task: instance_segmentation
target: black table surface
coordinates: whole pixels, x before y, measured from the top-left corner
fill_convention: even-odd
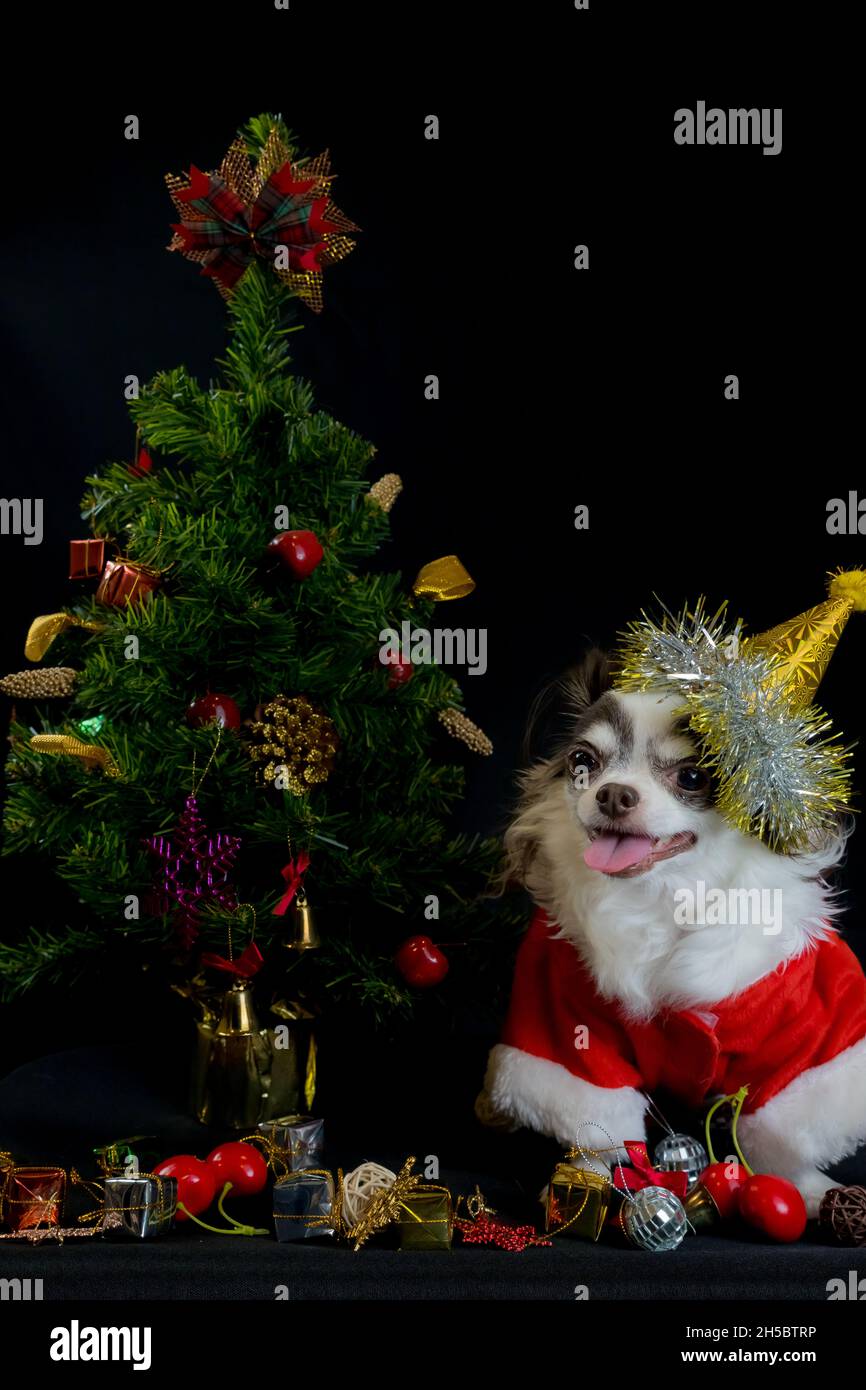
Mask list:
[[[567,1300],[579,1298],[649,1300],[828,1300],[828,1280],[866,1276],[866,1249],[838,1248],[811,1224],[804,1240],[793,1245],[768,1244],[744,1229],[728,1235],[689,1235],[677,1251],[656,1255],[608,1243],[566,1238],[518,1253],[462,1245],[458,1236],[451,1251],[411,1252],[369,1245],[357,1254],[326,1239],[282,1244],[268,1237],[217,1236],[187,1223],[152,1242],[99,1238],[38,1243],[0,1241],[0,1278],[42,1279],[44,1300]],[[21,1163],[55,1163],[94,1175],[93,1146],[128,1134],[153,1135],[141,1148],[158,1158],[181,1152],[206,1153],[227,1134],[201,1127],[186,1111],[179,1071],[152,1050],[121,1046],[73,1049],[26,1063],[0,1081],[0,1146]],[[421,1169],[434,1152],[442,1163],[437,1178],[455,1193],[472,1194],[477,1183],[490,1204],[506,1216],[540,1223],[539,1192],[560,1154],[557,1146],[534,1135],[485,1132],[472,1118],[467,1096],[460,1099],[459,1118],[443,1125],[435,1092],[430,1096],[430,1115],[374,1085],[358,1087],[353,1103],[326,1109],[325,1167],[348,1169],[368,1158],[397,1169],[409,1153],[418,1155]],[[234,1215],[255,1225],[271,1226],[267,1193],[227,1205]],[[834,1170],[838,1181],[866,1181],[865,1154]],[[222,1225],[212,1211],[204,1219]]]

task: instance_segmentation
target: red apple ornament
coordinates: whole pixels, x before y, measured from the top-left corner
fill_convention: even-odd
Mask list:
[[[226,1183],[231,1183],[231,1197],[255,1195],[263,1189],[267,1180],[267,1165],[260,1151],[253,1145],[239,1141],[232,1141],[221,1144],[208,1155],[207,1162],[216,1172],[216,1188],[221,1191]]]
[[[217,1172],[212,1166],[192,1155],[182,1154],[165,1160],[153,1170],[157,1176],[174,1177],[178,1180],[178,1203],[182,1203],[185,1211],[177,1209],[177,1221],[188,1220],[188,1214],[195,1216],[206,1210],[214,1200],[217,1188]]]
[[[209,692],[191,702],[187,709],[187,720],[194,727],[200,727],[212,722],[218,722],[224,729],[239,730],[241,723],[240,710],[236,702],[230,697],[224,694]]]
[[[425,988],[437,985],[445,978],[449,969],[448,959],[427,935],[417,935],[406,940],[400,947],[395,956],[395,965],[407,983],[417,988]]]
[[[308,530],[282,531],[270,541],[267,548],[270,553],[276,554],[284,565],[299,579],[305,579],[313,572],[323,558],[323,548],[315,534]]]

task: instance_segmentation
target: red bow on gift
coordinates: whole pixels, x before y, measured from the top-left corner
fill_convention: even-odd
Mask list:
[[[285,915],[297,891],[301,887],[303,878],[310,862],[310,857],[308,853],[302,852],[298,855],[297,860],[291,859],[281,872],[286,884],[286,891],[273,911],[272,915]]]
[[[257,974],[263,963],[264,959],[255,942],[250,942],[245,948],[241,955],[232,960],[209,952],[201,954],[201,965],[231,973],[239,978],[250,979]]]
[[[613,1170],[613,1184],[620,1191],[634,1193],[648,1186],[657,1186],[666,1188],[681,1198],[685,1197],[688,1187],[688,1175],[682,1171],[658,1171],[651,1166],[645,1142],[625,1142],[624,1146],[633,1167],[623,1167],[617,1164]]]

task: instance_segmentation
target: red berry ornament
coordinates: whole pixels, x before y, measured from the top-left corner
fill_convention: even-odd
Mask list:
[[[207,1162],[216,1172],[216,1187],[219,1191],[230,1182],[232,1196],[249,1196],[260,1192],[267,1182],[267,1165],[260,1151],[253,1145],[238,1141],[221,1144],[208,1155]]]
[[[700,1174],[699,1185],[707,1192],[714,1203],[722,1219],[728,1219],[738,1212],[738,1193],[747,1178],[746,1172],[740,1163],[726,1162],[718,1162],[711,1165]]]
[[[387,684],[390,689],[406,683],[412,678],[414,668],[411,662],[404,662],[398,658],[394,658],[387,663],[389,672]]]
[[[268,551],[277,555],[283,564],[299,579],[305,579],[314,571],[323,558],[323,549],[315,534],[307,529],[280,532],[268,545]]]
[[[192,1155],[184,1154],[167,1159],[153,1170],[157,1176],[174,1177],[178,1180],[178,1200],[187,1210],[177,1210],[177,1221],[187,1220],[187,1214],[197,1215],[206,1210],[214,1200],[217,1188],[217,1172],[212,1166]]]
[[[705,1124],[708,1153],[713,1163],[701,1175],[695,1193],[701,1190],[709,1194],[720,1215],[725,1216],[737,1209],[743,1220],[776,1241],[787,1243],[798,1240],[806,1228],[807,1214],[803,1197],[793,1183],[776,1175],[754,1173],[744,1157],[737,1140],[737,1123],[748,1094],[748,1086],[742,1086],[736,1093],[719,1098],[709,1110]],[[731,1104],[731,1139],[741,1164],[718,1163],[712,1148],[710,1129],[712,1117],[720,1106]],[[687,1210],[690,1200],[695,1194],[686,1199]]]
[[[446,957],[427,935],[419,935],[408,939],[401,945],[395,957],[395,965],[407,983],[417,988],[427,988],[439,984],[448,973],[449,963]]]
[[[786,1243],[798,1240],[806,1229],[807,1213],[803,1197],[794,1184],[783,1178],[767,1174],[754,1174],[746,1179],[738,1193],[739,1209],[741,1215],[746,1222],[776,1241]]]
[[[146,449],[140,448],[136,463],[128,465],[128,472],[134,476],[139,477],[143,477],[152,471],[152,460],[149,453]]]
[[[188,706],[187,715],[188,722],[196,728],[215,721],[227,729],[236,730],[240,728],[241,721],[240,710],[235,701],[227,695],[209,692],[195,700]]]

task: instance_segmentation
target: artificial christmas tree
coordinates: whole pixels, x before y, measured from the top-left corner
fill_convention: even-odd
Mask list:
[[[491,903],[482,896],[497,857],[496,843],[449,832],[448,819],[463,794],[463,768],[438,756],[443,727],[459,737],[461,691],[435,663],[413,666],[411,681],[394,686],[377,658],[381,633],[406,619],[432,626],[437,601],[467,593],[473,584],[454,557],[423,567],[412,592],[397,575],[373,569],[400,483],[393,473],[370,487],[373,446],[314,406],[311,388],[291,372],[288,345],[299,301],[319,311],[324,268],[349,252],[348,223],[330,204],[328,161],[299,159],[281,121],[263,116],[250,122],[216,174],[169,180],[182,219],[172,246],[202,264],[226,297],[230,331],[218,383],[205,390],[181,367],[158,374],[131,404],[138,458],[159,459],[146,469],[119,460],[88,479],[83,515],[97,539],[116,551],[88,593],[80,579],[66,608],[33,622],[27,657],[72,673],[66,704],[28,705],[11,724],[4,853],[25,853],[59,875],[82,907],[80,922],[53,920],[50,894],[34,901],[30,919],[7,925],[0,949],[0,984],[7,998],[40,981],[59,981],[133,959],[149,969],[155,991],[172,985],[208,1006],[237,978],[267,982],[259,1008],[302,999],[313,1008],[356,1005],[378,1020],[410,1009],[417,996],[393,963],[411,928],[437,920],[462,949],[448,980],[473,981],[489,955]],[[308,912],[306,891],[317,905],[317,946],[292,925],[298,897]],[[219,702],[243,721],[218,719]]]

